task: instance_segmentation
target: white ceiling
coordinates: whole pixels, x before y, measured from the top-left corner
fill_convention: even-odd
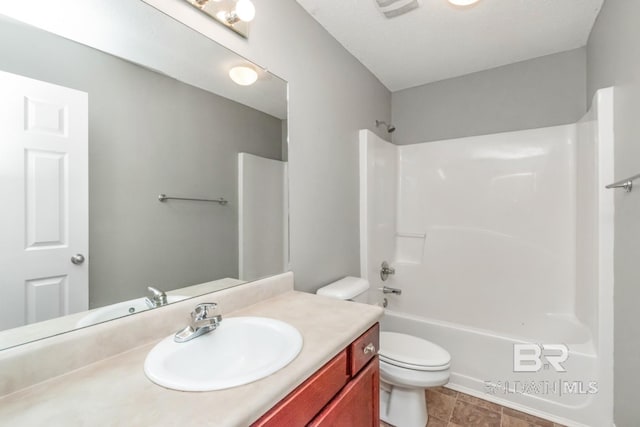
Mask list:
[[[378,10],[375,0],[296,0],[352,54],[374,73],[389,90],[395,91],[550,54],[561,52],[584,46],[604,0],[482,0],[474,6],[464,8],[452,6],[447,0],[419,0],[421,7],[401,16],[388,19]]]

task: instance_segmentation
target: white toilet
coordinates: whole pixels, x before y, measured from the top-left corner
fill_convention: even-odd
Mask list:
[[[380,347],[379,352],[381,385],[380,390],[380,419],[397,427],[424,427],[428,419],[424,388],[445,385],[449,379],[449,370],[451,358],[448,352],[439,346],[423,339],[406,334],[382,331],[380,335]],[[364,279],[352,277],[345,278],[318,289],[316,294],[339,299],[366,302],[369,283]]]

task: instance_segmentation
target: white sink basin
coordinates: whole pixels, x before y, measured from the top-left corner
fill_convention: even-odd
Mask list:
[[[263,378],[279,370],[296,358],[302,347],[303,339],[298,330],[287,323],[274,319],[259,317],[233,317],[223,319],[216,330],[183,343],[175,343],[173,335],[167,337],[152,349],[145,360],[144,369],[148,378],[159,385],[172,389],[184,391],[208,391],[225,389],[249,383]]]
[[[110,305],[90,311],[87,315],[83,317],[77,322],[76,327],[83,327],[110,320],[149,309],[149,308],[144,298],[139,298]],[[171,303],[179,301],[190,297],[175,295],[167,295],[167,302]]]

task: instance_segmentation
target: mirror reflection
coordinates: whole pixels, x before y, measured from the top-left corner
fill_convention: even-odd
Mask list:
[[[248,62],[147,6],[153,24],[171,27],[169,33],[189,40],[190,52],[163,52],[153,64],[138,64],[5,17],[0,18],[0,184],[4,202],[0,220],[0,331],[0,349],[231,286],[287,270],[288,260],[286,132],[286,82],[258,68],[259,77],[255,85],[236,89],[227,74],[229,66]],[[177,72],[174,66],[180,55],[200,54],[200,61],[183,61],[185,69]],[[157,50],[157,40],[136,40]]]

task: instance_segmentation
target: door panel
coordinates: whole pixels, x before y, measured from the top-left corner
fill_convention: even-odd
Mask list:
[[[28,280],[26,282],[26,318],[27,323],[33,323],[64,315],[67,311],[66,303],[67,283],[67,276],[54,277]]]
[[[66,191],[68,184],[66,157],[65,153],[48,152],[27,149],[25,153],[26,157],[25,173],[26,179],[25,209],[27,244],[27,249],[44,248],[55,246],[64,246],[67,242],[66,227],[69,222],[67,207],[65,201]]]

